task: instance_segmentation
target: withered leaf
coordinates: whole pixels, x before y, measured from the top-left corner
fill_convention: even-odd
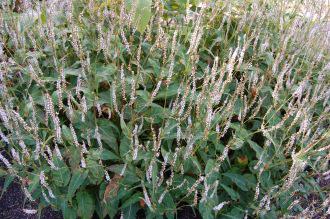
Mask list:
[[[108,184],[105,190],[103,200],[105,203],[110,197],[114,197],[116,196],[119,189],[119,185],[120,181],[122,178],[122,176],[115,174]]]

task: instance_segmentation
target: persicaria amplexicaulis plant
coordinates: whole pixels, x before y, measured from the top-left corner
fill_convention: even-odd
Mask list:
[[[61,210],[64,218],[91,218],[94,214],[101,218],[135,218],[138,211],[148,218],[175,218],[182,207],[191,206],[204,218],[282,218],[296,217],[310,218],[329,215],[329,182],[330,64],[329,3],[323,2],[313,5],[306,1],[283,1],[261,0],[225,1],[207,0],[203,1],[119,0],[12,1],[8,0],[0,3],[0,147],[1,173],[7,185],[14,180],[20,182],[28,201],[38,203],[39,209],[24,208],[25,214],[35,214],[48,205]]]

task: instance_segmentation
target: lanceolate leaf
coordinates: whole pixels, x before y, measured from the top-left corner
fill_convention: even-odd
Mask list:
[[[133,0],[126,0],[126,4],[127,4],[129,11],[133,5],[134,6],[136,7],[136,10],[134,18],[134,22],[139,32],[143,33],[147,26],[151,17],[151,8],[152,0],[136,0],[135,5],[132,4]]]
[[[137,217],[137,215],[136,215],[139,209],[139,208],[138,204],[134,204],[130,205],[122,210],[124,218],[127,219],[136,219]]]
[[[76,198],[78,206],[78,215],[83,219],[87,219],[91,218],[94,212],[95,207],[94,198],[91,194],[86,191],[81,191],[77,193]]]
[[[56,185],[61,186],[65,186],[69,183],[70,179],[70,171],[66,164],[62,161],[56,158],[55,160],[54,158],[54,164],[60,169],[52,172],[53,180]]]
[[[143,196],[143,194],[139,192],[136,193],[129,198],[123,203],[121,207],[124,208],[125,208],[139,201]]]
[[[231,199],[236,201],[237,200],[239,199],[239,195],[236,191],[229,187],[223,184],[220,184],[228,194],[231,198]]]
[[[74,194],[77,190],[84,182],[88,174],[88,172],[87,171],[83,171],[79,170],[74,172],[70,181],[70,183],[68,189],[67,198],[70,199],[72,198]]]
[[[12,182],[21,183],[27,198],[36,200],[39,210],[49,205],[61,210],[64,219],[91,218],[96,215],[100,218],[137,218],[142,210],[146,219],[180,218],[183,206],[189,206],[204,219],[223,218],[270,218],[297,217],[306,209],[313,209],[307,217],[314,218],[327,212],[326,204],[328,169],[329,130],[329,65],[330,56],[328,16],[329,1],[310,0],[276,1],[238,0],[95,0],[39,1],[25,5],[23,0],[0,0],[0,176],[4,178],[0,193],[4,193]],[[7,218],[6,212],[0,212],[1,218]],[[311,193],[316,202],[309,202]]]
[[[259,159],[262,153],[263,149],[256,143],[254,141],[248,140],[248,142],[250,146],[256,153],[257,158]]]
[[[60,204],[62,212],[64,219],[73,219],[77,217],[77,214],[76,210],[71,207],[68,206],[67,202],[63,202]]]
[[[223,175],[231,179],[238,187],[244,191],[248,191],[247,184],[247,183],[244,177],[241,175],[233,173],[224,173]]]
[[[101,154],[100,155],[102,160],[120,160],[120,158],[114,153],[109,150],[103,149]]]

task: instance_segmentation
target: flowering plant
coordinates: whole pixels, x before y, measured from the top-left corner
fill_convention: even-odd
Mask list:
[[[301,13],[317,13],[315,8],[296,1],[221,1],[129,0],[123,1],[68,0],[64,1],[23,2],[4,1],[0,7],[0,66],[1,94],[0,98],[1,172],[8,184],[15,179],[19,180],[28,199],[39,203],[40,209],[49,205],[62,211],[64,218],[91,218],[95,212],[100,218],[120,216],[124,218],[134,218],[139,210],[148,218],[163,216],[173,219],[181,206],[190,205],[199,211],[203,218],[237,218],[248,217],[275,218],[285,216],[311,216],[329,214],[329,198],[320,183],[323,178],[329,178],[329,99],[329,55],[328,12],[324,11],[316,16],[308,17]],[[315,202],[309,203],[309,195],[316,193],[319,197]],[[283,9],[290,5],[288,12]]]

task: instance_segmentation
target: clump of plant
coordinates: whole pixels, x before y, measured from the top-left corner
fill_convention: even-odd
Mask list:
[[[0,8],[0,95],[1,174],[5,176],[6,187],[15,179],[19,180],[28,200],[39,202],[39,210],[49,205],[62,211],[64,218],[91,218],[95,213],[101,218],[107,217],[135,218],[138,211],[148,218],[163,217],[174,218],[181,207],[188,205],[196,209],[203,218],[246,218],[250,217],[273,218],[294,216],[307,217],[329,214],[329,187],[319,182],[329,179],[329,131],[330,117],[329,60],[328,7],[321,5],[321,9],[296,1],[221,1],[99,0],[68,0],[64,1],[2,1]],[[25,209],[29,213],[36,213],[35,209]],[[318,197],[310,201],[312,195]]]

